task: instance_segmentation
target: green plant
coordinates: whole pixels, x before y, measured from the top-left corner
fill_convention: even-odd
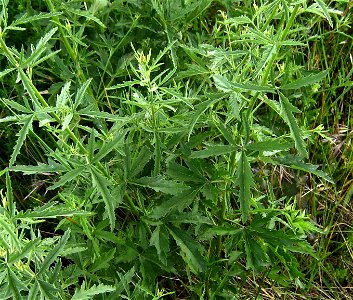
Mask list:
[[[252,279],[258,284],[250,293],[257,298],[267,279],[286,289],[306,291],[306,284],[312,284],[300,265],[301,259],[321,260],[306,239],[309,234],[325,232],[302,208],[300,185],[283,182],[283,173],[299,181],[305,172],[333,184],[332,179],[316,165],[308,164],[308,145],[317,136],[327,136],[320,123],[312,129],[302,119],[298,108],[317,95],[321,83],[331,71],[327,68],[305,67],[303,60],[312,36],[307,26],[312,17],[333,26],[332,14],[337,13],[320,0],[309,5],[306,1],[260,1],[254,5],[246,0],[241,4],[230,1],[107,1],[99,0],[82,2],[46,0],[33,3],[21,2],[22,11],[16,14],[14,3],[2,0],[0,42],[3,70],[0,74],[4,90],[1,100],[4,115],[0,123],[17,125],[17,133],[7,167],[2,171],[6,187],[0,221],[5,238],[0,240],[1,260],[0,292],[3,298],[48,299],[154,299],[186,297],[192,299],[227,299],[244,295],[245,285]],[[13,198],[12,174],[23,174],[41,182],[44,187],[28,194],[27,201]],[[33,33],[26,40],[8,38],[29,30]],[[295,190],[283,193],[282,183]],[[22,153],[31,153],[30,160]]]

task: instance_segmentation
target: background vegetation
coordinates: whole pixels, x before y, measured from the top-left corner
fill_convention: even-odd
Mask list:
[[[15,1],[1,0],[0,29],[1,188],[0,227],[0,299],[338,299],[351,299],[353,244],[352,223],[353,167],[352,134],[352,35],[352,0],[331,1],[277,0],[272,1],[196,0],[61,1],[55,0]]]

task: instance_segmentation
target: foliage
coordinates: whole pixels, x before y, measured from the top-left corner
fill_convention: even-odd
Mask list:
[[[309,30],[317,26],[333,27],[349,18],[343,4],[335,9],[321,1],[247,1],[177,0],[109,1],[105,0],[79,1],[2,1],[0,18],[1,80],[1,130],[7,133],[6,159],[2,161],[4,189],[0,214],[0,294],[2,299],[227,299],[259,294],[261,287],[269,284],[304,294],[309,293],[315,279],[300,262],[308,261],[309,268],[322,263],[325,253],[314,248],[306,239],[312,235],[326,234],[333,224],[313,219],[317,215],[303,204],[301,186],[289,183],[289,176],[298,180],[310,175],[312,184],[319,182],[332,187],[334,182],[328,174],[319,168],[323,158],[311,159],[315,138],[329,138],[320,121],[314,128],[309,125],[311,114],[307,112],[334,71],[326,66],[307,65],[304,58],[311,53],[311,44],[321,39]],[[345,93],[349,92],[349,72],[341,84]],[[253,280],[257,287],[244,293],[245,285]]]

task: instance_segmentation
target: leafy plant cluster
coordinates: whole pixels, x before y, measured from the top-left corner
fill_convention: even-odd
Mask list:
[[[310,40],[310,22],[324,21],[331,27],[339,11],[331,9],[322,1],[238,1],[185,0],[73,1],[1,1],[0,41],[1,57],[1,129],[9,146],[4,148],[1,171],[4,188],[0,218],[0,294],[2,299],[176,299],[228,299],[240,297],[250,277],[260,282],[267,277],[281,286],[306,289],[307,280],[298,260],[304,256],[319,259],[306,236],[323,231],[300,206],[297,191],[292,195],[282,193],[280,178],[284,174],[310,173],[329,182],[331,178],[308,161],[307,145],[324,132],[322,127],[306,128],[300,121],[300,106],[320,90],[320,82],[329,74],[327,69],[307,69],[302,61]]]

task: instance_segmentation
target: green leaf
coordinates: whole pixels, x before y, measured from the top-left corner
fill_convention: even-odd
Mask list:
[[[93,156],[92,163],[97,163],[103,159],[103,158],[116,149],[117,149],[117,147],[124,145],[124,137],[127,131],[122,132],[124,133],[119,133],[115,135],[114,136],[110,141],[104,143],[103,145],[98,152],[98,153]]]
[[[17,262],[26,257],[29,257],[29,253],[33,252],[38,246],[41,242],[41,240],[40,238],[36,238],[36,239],[30,241],[26,243],[26,245],[21,249],[17,251],[11,253],[7,262],[9,264],[13,264]]]
[[[16,213],[16,208],[13,195],[13,192],[11,180],[8,170],[6,172],[6,193],[7,203],[7,207],[6,207],[9,213],[10,217],[14,217]]]
[[[39,279],[37,279],[38,286],[42,296],[44,296],[44,299],[48,299],[55,300],[61,299],[57,296],[59,290],[52,284],[43,280]]]
[[[102,175],[99,172],[94,166],[91,166],[90,169],[92,177],[93,184],[94,186],[102,197],[103,200],[105,205],[105,210],[108,216],[110,223],[111,231],[113,231],[115,227],[115,219],[116,221],[115,212],[115,206],[117,201],[112,196],[108,187],[112,185],[110,181],[108,180]]]
[[[167,194],[176,195],[182,192],[187,188],[184,184],[169,180],[167,180],[160,176],[155,176],[157,177],[144,177],[134,180],[133,183],[137,185],[147,187],[152,189],[158,192],[161,192]]]
[[[308,75],[309,76],[302,77],[292,82],[281,87],[281,89],[286,90],[293,89],[297,89],[311,85],[321,81],[323,79],[328,75],[329,71],[327,70],[321,72]]]
[[[21,67],[25,69],[29,67],[33,67],[33,66],[40,58],[43,52],[47,49],[48,43],[49,41],[57,30],[57,27],[54,27],[46,34],[39,40],[31,55],[22,63]]]
[[[32,129],[33,115],[32,115],[25,119],[23,126],[17,135],[19,137],[18,138],[14,147],[14,149],[9,162],[9,166],[12,167],[15,162],[17,157],[20,152],[20,150],[23,145],[24,141],[25,141],[28,134]]]
[[[281,139],[273,139],[271,140],[265,141],[252,143],[247,145],[246,148],[247,150],[256,151],[282,151],[289,150],[293,145],[293,143],[284,141]]]
[[[243,236],[245,241],[246,261],[246,268],[248,269],[252,269],[255,271],[260,271],[265,267],[269,265],[268,257],[266,253],[261,246],[256,240],[254,236],[246,229],[244,229],[243,232]]]
[[[29,17],[27,13],[24,13],[21,17],[17,18],[16,19],[10,26],[17,26],[23,24],[30,23],[39,20],[48,19],[53,17],[58,16],[62,14],[61,12],[46,13],[42,13],[42,12],[40,13]]]
[[[248,91],[267,92],[274,93],[275,89],[269,86],[262,86],[250,83],[242,83],[244,84],[239,83],[235,83],[228,81],[228,79],[221,75],[214,75],[213,77],[216,87],[220,90],[226,92],[231,92],[235,91],[236,92],[240,90],[241,91]]]
[[[200,253],[201,248],[200,244],[193,239],[190,235],[183,231],[177,228],[172,225],[168,225],[168,229],[170,233],[173,237],[178,245],[184,253],[184,259],[188,264],[190,268],[195,274],[200,274],[198,273],[203,272],[206,270],[207,264],[205,260]]]
[[[204,182],[204,178],[198,174],[195,173],[186,167],[183,166],[174,162],[170,162],[168,166],[167,173],[167,175],[179,181],[184,182],[182,181],[200,183]]]
[[[189,123],[188,129],[189,135],[188,133],[189,140],[192,133],[194,127],[197,122],[204,112],[210,107],[214,104],[221,100],[222,98],[215,95],[213,96],[215,97],[210,97],[212,98],[201,103],[196,106],[196,110],[194,113],[192,118]]]
[[[152,152],[145,146],[139,150],[139,153],[137,157],[136,157],[131,165],[130,171],[128,175],[129,178],[133,178],[141,172],[152,157]]]
[[[8,267],[7,268],[7,285],[6,290],[7,288],[7,293],[11,295],[12,296],[11,299],[18,300],[22,300],[23,298],[20,292],[23,290],[27,291],[27,287],[25,283],[20,280],[14,272]]]
[[[231,153],[237,150],[238,149],[234,146],[228,145],[213,145],[211,146],[207,146],[206,149],[198,151],[195,151],[191,152],[190,158],[206,158],[208,157],[222,155]]]
[[[322,11],[328,21],[331,28],[333,28],[333,22],[331,17],[329,13],[329,9],[325,2],[321,0],[316,0],[314,1],[318,4]]]
[[[158,256],[162,263],[166,265],[167,263],[167,255],[170,251],[169,242],[169,236],[168,232],[165,227],[166,226],[157,226],[153,233],[152,234],[150,240],[150,245],[155,246],[156,250],[157,250]]]
[[[170,212],[175,209],[177,209],[181,211],[186,207],[191,204],[193,200],[199,191],[199,189],[191,188],[188,189],[172,197],[168,200],[164,201],[160,205],[155,207],[149,216],[155,219],[159,219],[165,216]]]
[[[61,90],[61,92],[57,97],[56,103],[56,107],[59,108],[59,109],[64,107],[70,99],[70,88],[71,82],[69,81],[65,83],[65,84]]]
[[[278,165],[285,165],[293,169],[301,170],[302,171],[311,173],[326,180],[327,181],[334,184],[334,180],[330,177],[324,172],[318,169],[319,166],[315,165],[314,165],[300,161],[300,158],[293,156],[287,156],[283,157],[279,157],[273,158],[267,162]]]
[[[239,159],[238,166],[236,174],[236,184],[240,187],[239,193],[239,197],[240,207],[242,222],[245,223],[249,216],[251,197],[251,191],[250,193],[251,186],[254,186],[253,177],[252,171],[247,157],[245,151],[242,151]]]
[[[44,260],[40,265],[40,268],[36,275],[37,276],[39,276],[49,269],[50,266],[57,258],[62,252],[70,236],[70,229],[67,229],[57,244],[53,249],[48,252]]]
[[[308,153],[305,145],[302,132],[298,125],[298,124],[292,113],[293,112],[299,112],[299,110],[291,104],[287,98],[281,93],[279,93],[280,97],[281,111],[281,115],[282,117],[288,125],[290,129],[292,139],[294,140],[296,149],[298,150],[299,155],[300,155],[306,158],[308,157]]]
[[[57,182],[48,188],[46,189],[51,190],[53,190],[66,184],[66,183],[71,181],[75,179],[76,177],[81,176],[82,176],[82,174],[85,169],[85,167],[78,167],[66,173],[62,176],[60,178]]]
[[[270,62],[272,65],[272,60],[276,55],[278,50],[278,46],[276,44],[272,44],[270,45],[266,45],[262,48],[264,48],[261,60],[257,66],[257,70],[255,74],[255,77],[259,76]]]
[[[93,16],[94,15],[90,12],[88,12],[81,10],[72,8],[68,6],[66,6],[66,10],[76,15],[84,17],[95,22],[103,28],[107,28],[106,27],[97,17]]]
[[[22,105],[15,101],[10,100],[6,99],[0,99],[6,106],[16,110],[23,113],[29,114],[33,113],[30,108],[25,107]]]
[[[17,172],[21,172],[25,175],[40,174],[53,173],[67,171],[65,167],[60,164],[59,164],[52,161],[48,164],[46,164],[38,162],[38,166],[26,165],[19,165],[13,166],[8,169],[11,171]]]
[[[98,286],[94,285],[92,287],[88,288],[86,288],[86,284],[87,283],[83,282],[80,289],[76,289],[74,294],[71,299],[74,300],[86,300],[93,299],[95,295],[97,295],[101,294],[115,291],[115,287],[108,285],[101,284],[97,285]]]
[[[88,88],[92,80],[92,78],[91,78],[86,81],[86,82],[82,84],[76,93],[75,100],[75,107],[78,107],[79,105],[84,103],[84,99]]]
[[[92,214],[90,212],[82,211],[84,210],[73,209],[62,204],[57,204],[57,202],[51,202],[41,206],[37,207],[32,210],[26,210],[25,212],[21,211],[16,215],[16,219],[43,219],[47,218],[68,217],[77,216],[81,215],[84,216],[88,216]]]

